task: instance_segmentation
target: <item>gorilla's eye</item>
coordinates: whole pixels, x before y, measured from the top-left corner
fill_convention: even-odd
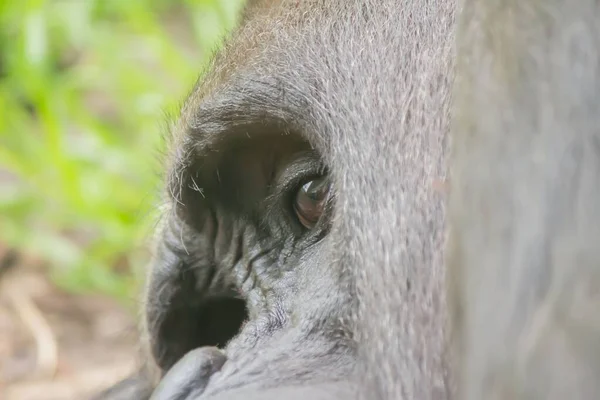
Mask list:
[[[294,210],[301,224],[305,227],[309,229],[315,226],[322,214],[329,194],[330,183],[327,177],[322,177],[309,181],[301,186],[296,194],[294,201]]]

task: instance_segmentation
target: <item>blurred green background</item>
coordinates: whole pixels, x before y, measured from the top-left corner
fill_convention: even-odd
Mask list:
[[[161,179],[161,152],[166,126],[166,114],[175,114],[214,49],[218,47],[224,34],[235,25],[244,0],[0,0],[0,244],[36,259],[60,286],[69,290],[102,292],[123,300],[132,299],[139,281],[136,277],[148,260],[148,244],[156,221]]]

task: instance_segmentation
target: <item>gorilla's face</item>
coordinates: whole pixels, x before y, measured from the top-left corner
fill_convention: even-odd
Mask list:
[[[164,224],[158,261],[149,295],[150,307],[166,307],[150,325],[156,338],[155,352],[165,369],[191,349],[202,346],[227,346],[227,361],[219,377],[230,387],[249,383],[263,386],[272,381],[274,372],[283,378],[319,379],[329,364],[328,376],[341,378],[349,373],[353,355],[350,332],[343,322],[350,309],[349,291],[341,290],[339,271],[334,267],[335,243],[329,235],[335,206],[333,189],[328,171],[320,155],[296,134],[279,132],[265,124],[239,126],[228,130],[226,139],[201,148],[202,138],[196,142],[194,160],[180,175],[181,183],[174,211]]]
[[[391,0],[371,9],[360,2],[290,2],[265,12],[249,12],[245,23],[215,60],[209,76],[195,88],[174,127],[168,178],[170,209],[163,222],[156,260],[149,285],[147,321],[155,358],[165,371],[192,349],[204,346],[224,346],[227,360],[205,389],[204,396],[240,391],[275,387],[339,384],[337,389],[351,391],[360,361],[388,357],[388,351],[402,356],[392,370],[383,370],[377,379],[386,379],[409,367],[419,372],[406,377],[408,387],[421,387],[419,393],[445,393],[442,359],[444,320],[441,304],[443,221],[442,196],[436,192],[434,182],[444,177],[450,27],[439,22],[451,8],[446,5],[420,5],[426,9],[401,9]],[[361,343],[374,344],[368,355],[361,351]]]

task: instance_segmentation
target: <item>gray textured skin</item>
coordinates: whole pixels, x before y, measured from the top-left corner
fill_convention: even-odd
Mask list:
[[[436,183],[445,179],[450,93],[452,79],[454,2],[450,0],[422,1],[362,0],[284,1],[260,1],[247,11],[244,23],[215,58],[208,73],[191,94],[173,127],[167,180],[168,206],[160,233],[157,258],[152,268],[147,297],[147,327],[151,351],[158,365],[165,370],[188,351],[205,343],[197,340],[204,323],[199,311],[209,297],[232,296],[236,289],[248,305],[250,319],[226,348],[226,364],[207,382],[189,375],[192,389],[181,387],[187,373],[167,375],[155,399],[269,399],[346,399],[358,395],[366,399],[444,400],[450,397],[450,380],[445,352],[447,319],[444,295],[443,245],[444,241],[444,194]],[[288,199],[296,187],[289,183],[325,169],[329,171],[335,194],[325,219],[310,233],[303,232],[291,216]],[[172,382],[173,392],[162,391]],[[178,371],[191,370],[177,363]]]
[[[482,399],[551,400],[600,398],[600,6],[597,0],[466,0],[459,25],[455,103],[457,112],[453,130],[452,188],[449,216],[452,244],[449,249],[448,276],[452,278],[452,319],[456,328],[457,352],[462,355],[461,398],[471,400]]]

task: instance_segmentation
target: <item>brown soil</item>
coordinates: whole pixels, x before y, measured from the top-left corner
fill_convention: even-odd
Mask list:
[[[89,398],[100,390],[118,381],[133,371],[137,364],[137,331],[134,312],[126,309],[110,298],[90,294],[80,295],[65,293],[50,282],[42,269],[19,265],[0,277],[0,400],[80,400]]]

